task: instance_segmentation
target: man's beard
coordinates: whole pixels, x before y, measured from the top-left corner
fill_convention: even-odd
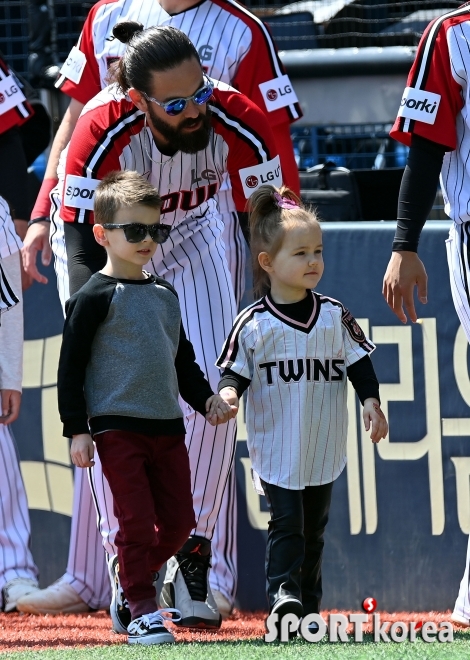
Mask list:
[[[185,119],[175,128],[157,116],[149,103],[148,108],[149,124],[157,131],[168,141],[168,148],[175,152],[180,151],[184,153],[193,154],[205,149],[209,143],[211,128],[211,112],[209,107],[206,108],[206,114],[200,113],[197,119]],[[196,126],[202,120],[200,128],[194,131],[188,132],[184,132],[182,128]]]

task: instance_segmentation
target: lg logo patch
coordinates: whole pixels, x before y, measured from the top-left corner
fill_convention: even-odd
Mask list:
[[[0,103],[3,103],[5,101],[5,97],[4,95],[0,93]]]
[[[271,101],[275,101],[278,97],[278,93],[273,89],[269,89],[266,94],[267,98]]]
[[[256,188],[258,185],[259,181],[257,177],[253,175],[249,175],[245,180],[246,185],[250,188]]]

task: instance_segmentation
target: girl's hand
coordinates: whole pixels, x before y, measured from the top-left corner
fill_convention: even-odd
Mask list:
[[[239,404],[239,399],[236,390],[232,387],[225,387],[220,390],[219,395],[225,401],[231,406],[234,406],[238,412]]]
[[[206,402],[206,419],[210,424],[214,426],[225,423],[230,419],[234,418],[238,411],[238,406],[231,405],[225,401],[223,397],[219,395],[212,395]]]
[[[94,453],[94,446],[92,438],[89,434],[81,434],[73,436],[70,453],[73,464],[78,467],[83,468],[91,467],[95,464],[93,459]]]
[[[5,389],[0,390],[1,400],[0,423],[6,425],[11,423],[17,419],[19,415],[21,400],[21,392],[15,390]]]
[[[372,427],[371,440],[375,443],[379,442],[381,439],[386,437],[388,433],[388,424],[384,414],[380,408],[380,404],[378,400],[374,398],[369,398],[364,402],[363,417],[366,432]]]

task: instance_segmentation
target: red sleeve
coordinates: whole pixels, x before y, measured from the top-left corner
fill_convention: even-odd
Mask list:
[[[402,98],[397,118],[390,133],[391,137],[409,146],[411,142],[411,135],[415,134],[447,147],[452,150],[456,148],[456,118],[464,104],[461,87],[454,78],[449,45],[449,31],[464,20],[468,21],[470,14],[468,10],[460,10],[460,15],[450,18],[446,15],[435,20],[427,28],[420,42],[415,60],[408,77],[407,86]]]
[[[131,134],[141,131],[144,119],[131,102],[123,100],[99,106],[88,111],[79,118],[68,147],[65,166],[65,173],[60,216],[65,222],[93,223],[93,200],[94,192],[100,180],[109,172],[121,170],[120,156],[125,146],[130,143]],[[136,116],[136,121],[129,121],[133,112]],[[119,130],[121,124],[123,130]]]
[[[221,135],[228,146],[227,167],[232,187],[233,198],[237,211],[245,212],[247,200],[256,189],[263,184],[282,185],[282,175],[279,157],[273,133],[264,114],[253,102],[243,95],[227,88],[226,90],[215,89],[210,104],[214,119],[213,123],[215,131]]]
[[[82,32],[77,43],[77,48],[85,55],[86,63],[78,83],[76,83],[63,75],[60,76],[55,86],[63,92],[81,103],[85,105],[88,101],[101,91],[101,86],[99,70],[94,50],[93,31],[93,22],[97,11],[102,4],[100,1],[90,11],[85,22]]]
[[[277,105],[283,100],[292,100],[293,87],[287,76],[268,28],[263,22],[243,7],[234,2],[228,2],[221,0],[212,0],[213,3],[218,5],[245,23],[251,34],[251,43],[247,52],[240,57],[240,62],[235,75],[230,84],[251,100],[268,115],[272,126],[287,122],[292,123],[303,115],[297,100],[277,109],[271,109],[272,103],[265,98],[268,92],[278,94]],[[260,85],[269,82],[273,83],[260,89]]]

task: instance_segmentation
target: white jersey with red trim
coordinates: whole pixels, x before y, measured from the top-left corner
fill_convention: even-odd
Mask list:
[[[347,383],[346,368],[373,351],[375,347],[366,337],[348,310],[339,302],[312,291],[313,311],[308,323],[301,323],[282,314],[273,304],[269,294],[251,305],[238,315],[216,364],[222,368],[228,368],[251,381],[248,391],[247,410],[248,447],[253,468],[263,481],[285,488],[296,490],[332,482],[339,476],[346,463],[347,413]]]
[[[278,55],[270,34],[264,23],[242,6],[232,0],[203,0],[185,11],[174,15],[169,15],[156,0],[100,0],[90,11],[77,45],[72,51],[62,70],[56,86],[70,96],[85,104],[109,83],[108,67],[123,55],[126,46],[113,36],[112,29],[118,22],[126,20],[140,22],[144,27],[171,26],[180,29],[192,40],[199,54],[202,66],[209,76],[232,85],[246,95],[269,115],[272,125],[287,121],[294,121],[302,115],[295,93]]]
[[[212,114],[212,128],[208,146],[195,154],[177,153],[170,157],[160,152],[145,121],[145,114],[141,111],[113,85],[100,92],[85,108],[77,124],[66,152],[65,172],[59,167],[59,191],[63,185],[62,205],[60,215],[65,222],[93,223],[93,194],[99,182],[111,170],[134,170],[146,178],[158,189],[162,199],[162,221],[175,228],[184,221],[192,219],[208,220],[212,215],[220,215],[215,196],[226,174],[230,177],[235,208],[244,212],[247,199],[263,182],[281,186],[282,178],[279,158],[276,154],[274,138],[262,112],[251,101],[235,90],[214,80],[215,89],[207,105]]]
[[[470,151],[470,100],[469,96],[470,58],[470,9],[467,5],[449,12],[438,18],[429,25],[422,37],[414,63],[411,69],[396,121],[391,132],[392,137],[410,147],[412,133],[447,147],[450,151],[445,154],[441,175],[441,181],[446,213],[457,225],[470,220],[470,162],[468,158]]]

